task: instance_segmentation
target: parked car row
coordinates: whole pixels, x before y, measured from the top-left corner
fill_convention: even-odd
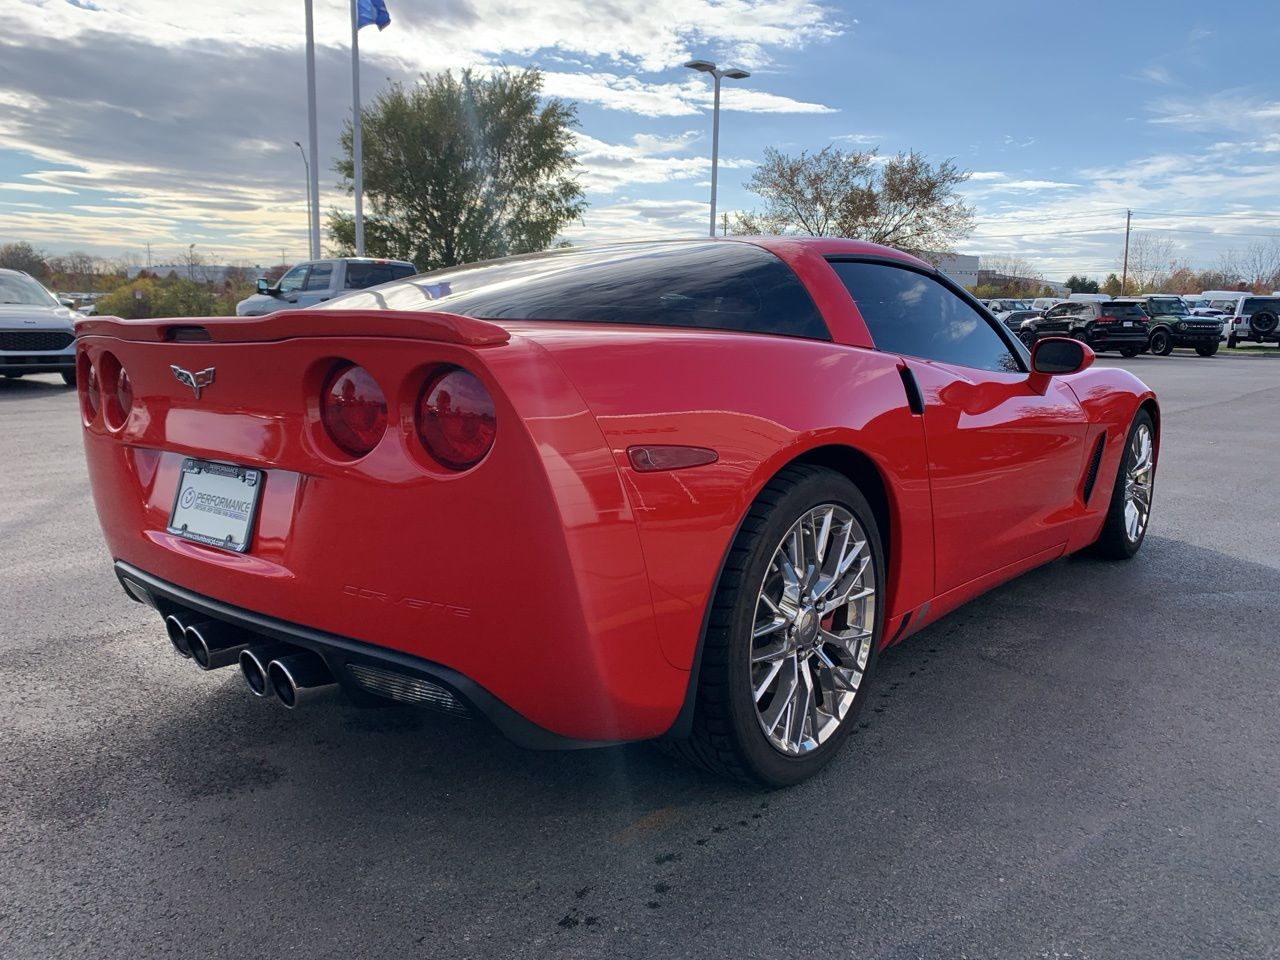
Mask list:
[[[987,308],[1028,346],[1047,336],[1068,336],[1087,342],[1097,353],[1114,349],[1127,358],[1144,351],[1165,357],[1178,347],[1192,348],[1202,357],[1214,356],[1224,340],[1230,349],[1243,342],[1280,344],[1280,291],[1269,296],[1227,291],[1206,291],[1197,298],[1170,294],[1149,294],[1135,297],[1113,298],[1104,294],[1072,294],[1068,299],[1050,298],[1024,299],[1002,298],[985,301]]]

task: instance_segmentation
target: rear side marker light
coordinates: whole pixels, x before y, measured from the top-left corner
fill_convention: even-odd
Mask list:
[[[320,415],[323,426],[336,446],[352,457],[362,457],[373,451],[387,430],[387,405],[383,393],[370,373],[357,365],[346,364],[335,369],[326,380],[321,395]]]
[[[493,398],[480,380],[470,372],[457,367],[443,369],[429,380],[419,398],[416,413],[416,426],[419,439],[428,453],[441,464],[454,470],[465,470],[479,463],[492,448],[496,435],[496,413]]]
[[[631,466],[638,472],[655,472],[681,469],[714,463],[718,460],[717,452],[711,449],[691,446],[673,445],[647,445],[629,447],[627,453]]]

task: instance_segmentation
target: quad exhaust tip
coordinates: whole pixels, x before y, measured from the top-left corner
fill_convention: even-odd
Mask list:
[[[238,663],[241,652],[250,646],[254,639],[253,635],[241,629],[219,621],[207,620],[186,626],[184,634],[185,641],[194,662],[203,670],[212,670]]]
[[[283,643],[271,643],[262,645],[250,646],[239,653],[239,664],[242,675],[253,696],[263,698],[275,695],[268,677],[269,664],[274,660],[296,651],[297,649]]]
[[[305,651],[271,660],[267,668],[267,684],[281,703],[288,709],[295,709],[302,704],[325,698],[340,689],[323,658],[313,652]]]
[[[185,658],[190,659],[192,655],[186,636],[186,627],[177,616],[169,615],[164,618],[165,629],[171,644],[176,652]]]

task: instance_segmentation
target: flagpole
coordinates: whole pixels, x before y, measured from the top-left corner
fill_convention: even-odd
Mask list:
[[[318,144],[313,13],[313,0],[305,0],[306,50],[306,61],[310,160],[308,173],[309,233],[309,259],[318,259],[320,255]]]
[[[363,205],[362,140],[362,117],[359,80],[359,52],[358,41],[359,29],[357,0],[350,0],[352,31],[352,85],[353,89],[352,142],[354,197],[355,252],[358,257],[365,255]]]

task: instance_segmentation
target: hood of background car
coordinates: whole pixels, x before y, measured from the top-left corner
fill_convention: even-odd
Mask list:
[[[78,314],[71,309],[61,306],[44,307],[27,304],[0,304],[0,329],[60,330],[72,331]]]

